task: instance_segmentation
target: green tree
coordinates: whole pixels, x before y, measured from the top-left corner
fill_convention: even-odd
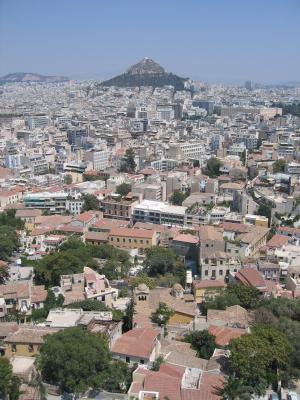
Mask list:
[[[260,204],[257,210],[256,214],[259,215],[267,217],[269,221],[269,225],[271,222],[272,210],[272,206],[270,204],[266,203],[261,203],[263,204]]]
[[[213,353],[216,346],[215,339],[215,337],[206,330],[202,330],[204,331],[193,331],[185,336],[185,341],[189,343],[190,343],[192,348],[197,351],[197,356],[201,358],[208,359],[212,356]]]
[[[153,371],[159,371],[161,365],[164,361],[164,357],[161,355],[157,357],[153,363],[152,368]]]
[[[72,175],[68,174],[64,176],[64,182],[67,186],[68,185],[72,184],[73,178],[72,180]]]
[[[237,297],[241,306],[247,309],[253,309],[257,307],[261,296],[259,290],[256,288],[251,286],[247,286],[242,284],[232,284],[227,286],[227,293]]]
[[[241,155],[240,158],[240,159],[244,166],[246,165],[246,157],[247,153],[246,155],[246,150],[244,150]]]
[[[51,289],[48,292],[47,297],[45,301],[44,306],[43,308],[35,309],[32,310],[32,320],[38,322],[36,321],[41,321],[45,320],[48,315],[48,314],[51,309],[60,308],[63,306],[64,302],[64,296],[60,293],[57,298],[54,293]]]
[[[9,276],[9,273],[7,267],[4,266],[0,266],[0,283],[1,285],[5,283]]]
[[[100,209],[99,202],[99,201],[95,195],[91,194],[84,194],[83,197],[83,201],[84,201],[82,209],[82,211],[87,211],[94,210],[96,211]]]
[[[246,386],[241,379],[236,378],[231,376],[229,376],[226,380],[223,389],[220,390],[220,396],[225,400],[251,400],[252,398],[253,392],[253,388],[250,386]]]
[[[88,388],[97,389],[103,387],[107,375],[107,371],[110,365],[110,354],[106,340],[100,335],[93,334],[78,327],[64,329],[54,334],[46,336],[44,343],[41,347],[38,364],[44,381],[50,384],[58,385],[60,389],[64,392],[79,394],[85,392]]]
[[[134,173],[136,169],[135,156],[134,152],[132,148],[130,148],[126,150],[124,158],[119,169],[120,172],[133,173]]]
[[[207,165],[204,172],[211,178],[214,178],[220,175],[220,174],[219,170],[222,165],[221,161],[217,158],[216,157],[212,157],[207,161]]]
[[[131,184],[127,183],[126,184],[125,182],[121,184],[116,187],[116,193],[122,196],[126,196],[131,190]]]
[[[19,246],[19,239],[17,235],[14,227],[6,225],[0,225],[0,260],[7,261],[9,261],[10,257],[12,256],[13,252],[17,250]]]
[[[170,195],[170,200],[171,204],[181,206],[183,201],[187,198],[186,194],[179,190],[175,190],[171,196]]]
[[[8,359],[4,358],[0,358],[0,396],[5,400],[17,400],[19,397],[20,393],[19,389],[20,385],[20,380],[17,376],[13,375],[12,368]]]
[[[283,159],[280,159],[276,160],[273,164],[273,173],[277,173],[284,172],[285,170],[286,165],[286,161]]]
[[[16,210],[14,209],[8,209],[0,214],[0,226],[3,226],[1,225],[12,227],[20,230],[23,229],[25,224],[24,221],[14,215],[16,215]]]
[[[166,303],[160,302],[158,307],[156,311],[151,314],[151,321],[159,325],[159,326],[163,326],[167,325],[168,322],[171,317],[174,313],[174,311],[170,308],[168,307]]]
[[[105,304],[97,300],[85,299],[87,300],[77,301],[72,303],[68,305],[68,308],[74,309],[81,309],[84,311],[108,311],[108,309]]]
[[[229,345],[229,349],[231,353],[229,359],[230,372],[231,376],[241,379],[245,384],[253,387],[255,394],[260,395],[264,394],[266,387],[271,384],[276,385],[278,381],[281,371],[287,367],[291,355],[292,347],[285,335],[276,328],[272,326],[263,325],[259,325],[254,327],[250,335],[245,335],[238,339],[232,340]]]
[[[126,393],[131,383],[131,376],[132,374],[130,369],[126,363],[117,359],[116,361],[112,361],[109,365],[106,376],[104,382],[102,386],[103,389],[109,392],[116,393]]]
[[[179,282],[183,283],[185,278],[185,268],[183,263],[172,249],[156,246],[154,246],[146,250],[146,255],[144,265],[145,272],[151,277],[155,277],[161,275],[172,274],[177,277]]]
[[[254,335],[244,335],[238,339],[232,340],[229,345],[230,354],[229,361],[230,375],[242,380],[247,386],[253,387],[255,394],[263,395],[268,385],[267,376],[267,368],[269,361],[269,349],[264,340]]]
[[[264,325],[257,325],[252,329],[252,333],[258,337],[264,340],[268,347],[271,354],[269,362],[274,371],[277,372],[278,369],[284,368],[287,364],[290,355],[292,350],[292,347],[285,335],[276,328],[272,326]]]
[[[60,284],[60,276],[65,275],[82,272],[83,267],[83,263],[75,255],[70,252],[64,251],[60,251],[44,256],[35,266],[35,282],[38,284],[45,284],[47,287],[52,286],[56,286]]]
[[[124,317],[123,318],[123,332],[126,332],[132,329],[133,327],[134,306],[134,303],[132,299],[131,300],[127,306]]]

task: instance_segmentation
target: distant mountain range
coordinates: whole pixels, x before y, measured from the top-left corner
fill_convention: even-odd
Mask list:
[[[58,82],[64,82],[70,80],[66,77],[58,76],[46,76],[35,73],[28,73],[21,72],[17,73],[14,73],[8,74],[2,77],[0,77],[0,82],[1,84],[8,83],[29,82],[53,83]]]
[[[101,82],[101,86],[131,87],[151,86],[156,87],[161,87],[166,85],[170,85],[174,86],[176,90],[180,90],[184,89],[184,82],[189,78],[183,78],[178,76],[171,73],[167,73],[164,68],[150,58],[144,58],[144,59],[130,67],[126,72],[111,79]]]

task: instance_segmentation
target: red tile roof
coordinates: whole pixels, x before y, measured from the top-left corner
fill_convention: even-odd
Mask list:
[[[209,288],[224,288],[225,286],[224,280],[194,280],[193,282],[193,286],[197,289],[199,289],[204,288],[202,289]]]
[[[247,267],[240,270],[240,271],[236,273],[235,278],[243,284],[248,286],[252,286],[260,289],[264,289],[266,288],[266,284],[261,273],[255,269],[250,267]]]
[[[283,246],[284,245],[288,244],[289,237],[284,235],[275,234],[267,243],[267,247],[272,248],[279,248]]]
[[[135,328],[125,333],[119,338],[117,339],[112,348],[112,353],[122,354],[128,356],[138,357],[143,358],[149,358],[152,352],[155,345],[155,340],[159,334],[157,331],[152,328]]]
[[[179,234],[179,235],[174,237],[173,240],[174,241],[178,241],[186,243],[195,244],[197,244],[199,241],[198,237],[191,234]]]
[[[208,330],[214,337],[215,335],[215,341],[217,345],[222,347],[228,345],[231,340],[234,339],[238,338],[247,333],[246,329],[242,329],[218,326],[211,325]]]
[[[151,239],[155,233],[155,231],[153,230],[140,229],[130,228],[112,228],[109,234],[111,236],[121,236],[139,238],[144,238]]]

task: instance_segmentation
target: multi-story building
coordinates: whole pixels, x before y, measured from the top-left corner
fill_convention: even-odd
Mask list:
[[[170,205],[166,203],[162,202],[147,200],[143,200],[141,203],[134,206],[133,211],[132,217],[135,222],[148,222],[156,224],[162,224],[170,226],[183,226],[185,221],[185,214],[187,207]]]
[[[150,165],[153,168],[160,171],[170,171],[174,169],[178,165],[178,161],[174,159],[159,159],[161,160],[152,161]]]
[[[24,196],[23,200],[25,207],[39,209],[47,211],[51,214],[62,214],[66,209],[66,202],[69,194],[62,192],[40,192],[38,193],[31,193]]]
[[[225,279],[230,273],[234,275],[237,272],[242,268],[241,260],[237,257],[229,255],[224,252],[217,252],[211,254],[204,258],[201,258],[200,262],[201,270],[201,279],[206,280]]]
[[[88,150],[85,154],[85,158],[86,162],[90,162],[92,164],[92,168],[93,170],[102,171],[106,170],[108,167],[109,155],[109,151],[106,146],[104,146],[100,149],[94,148],[95,149]]]
[[[188,142],[184,142],[174,143],[170,143],[168,153],[168,157],[179,160],[184,159],[200,159],[206,152],[204,147],[203,144],[198,141],[196,142]]]
[[[43,128],[49,125],[49,120],[48,116],[44,115],[32,115],[27,118],[28,129],[33,130],[37,128]]]
[[[79,128],[75,127],[73,128],[68,130],[67,133],[68,142],[73,150],[77,148],[82,148],[86,149],[88,148],[88,144],[87,140],[88,138],[88,132],[86,128]]]
[[[126,196],[122,197],[118,195],[111,195],[102,200],[101,204],[103,212],[103,216],[107,218],[118,219],[123,219],[130,220],[133,212],[134,206],[138,205],[139,201],[139,198],[135,196]]]
[[[133,184],[132,191],[134,194],[140,194],[142,195],[144,199],[148,200],[161,201],[165,201],[166,199],[166,194],[165,185],[164,185],[160,183],[156,184],[144,183],[139,183],[134,185]]]
[[[21,168],[22,165],[21,160],[21,156],[18,152],[11,154],[6,154],[5,157],[5,166],[6,168],[15,169]]]
[[[108,239],[110,244],[116,247],[129,250],[130,249],[144,249],[149,248],[156,245],[158,241],[158,236],[155,230],[128,228],[123,228],[115,228],[111,229]]]
[[[206,110],[208,114],[213,114],[214,108],[214,103],[213,101],[203,100],[195,100],[192,102],[192,106],[194,107],[201,108]]]

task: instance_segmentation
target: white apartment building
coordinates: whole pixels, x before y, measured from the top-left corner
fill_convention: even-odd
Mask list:
[[[109,164],[108,162],[109,160],[109,151],[106,146],[104,146],[100,149],[92,149],[88,151],[86,151],[85,156],[85,158],[86,162],[90,162],[93,170],[99,171],[103,171],[107,169]]]
[[[159,159],[161,160],[156,160],[152,162],[151,163],[151,167],[157,170],[162,171],[170,171],[174,169],[178,164],[178,161],[174,159]]]
[[[180,142],[178,143],[172,143],[169,145],[168,156],[171,158],[178,159],[176,160],[185,159],[198,159],[200,158],[206,153],[203,144],[199,142]]]
[[[148,222],[156,224],[162,224],[170,226],[183,226],[185,222],[185,215],[187,207],[170,205],[167,203],[157,201],[147,200],[143,200],[140,204],[136,204],[133,208],[132,218],[134,222]]]
[[[37,128],[42,128],[46,127],[49,123],[49,119],[48,116],[44,115],[37,115],[35,116],[33,115],[28,117],[27,122],[28,126],[30,130],[33,130]]]

